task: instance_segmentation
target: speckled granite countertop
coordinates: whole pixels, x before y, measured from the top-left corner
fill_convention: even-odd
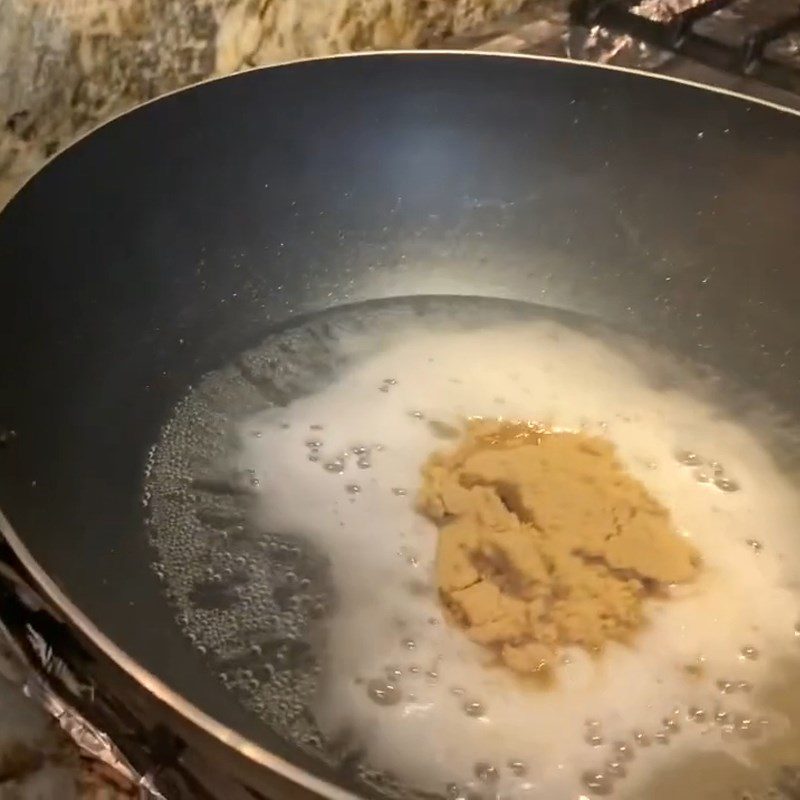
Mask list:
[[[526,0],[0,0],[0,204],[48,157],[97,124],[137,104],[193,82],[249,67],[302,57],[367,49],[415,47],[471,31],[492,19],[517,11]]]

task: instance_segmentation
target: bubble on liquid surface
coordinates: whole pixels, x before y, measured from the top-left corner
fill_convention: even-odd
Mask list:
[[[740,654],[743,659],[750,660],[755,660],[759,658],[760,654],[759,650],[755,647],[751,645],[746,645],[741,648]]]
[[[593,794],[602,796],[610,794],[613,788],[613,777],[605,772],[590,770],[586,770],[582,776],[582,781],[585,788]]]
[[[468,701],[463,706],[464,712],[471,717],[482,717],[485,713],[485,709],[482,703],[478,701]]]
[[[584,738],[587,743],[594,747],[599,747],[604,743],[604,739],[601,733],[594,731],[586,731]]]
[[[676,460],[680,463],[686,465],[695,466],[702,463],[702,458],[696,453],[690,450],[681,450],[676,453]]]
[[[396,682],[377,679],[372,679],[367,685],[367,692],[371,700],[377,704],[386,706],[398,704],[402,698],[402,693]]]
[[[740,487],[738,483],[732,479],[723,476],[715,478],[714,483],[716,487],[725,492],[735,492],[739,491]]]
[[[642,747],[646,747],[650,745],[650,738],[645,732],[640,730],[633,731],[633,736],[634,742],[638,745]]]
[[[613,777],[625,777],[627,773],[625,765],[621,760],[610,760],[605,763],[604,770],[607,774]]]
[[[707,714],[704,709],[693,706],[689,708],[688,713],[688,718],[692,721],[699,723],[705,722],[707,718]]]
[[[474,768],[475,777],[480,781],[486,783],[495,783],[499,778],[498,770],[494,766],[487,762],[477,762]]]

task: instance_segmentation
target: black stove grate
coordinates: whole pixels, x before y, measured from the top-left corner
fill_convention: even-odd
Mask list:
[[[747,33],[740,44],[727,43],[697,30],[697,24],[718,12],[734,5],[737,0],[706,0],[665,20],[650,18],[635,10],[638,4],[635,0],[571,0],[570,15],[573,24],[589,28],[598,25],[616,33],[623,33],[649,45],[687,57],[706,66],[740,76],[752,77],[778,88],[800,94],[800,61],[794,64],[771,57],[768,51],[769,46],[791,33],[800,31],[800,4],[776,21]]]

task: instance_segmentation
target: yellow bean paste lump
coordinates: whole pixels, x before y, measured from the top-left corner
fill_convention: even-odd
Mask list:
[[[435,573],[439,594],[450,621],[463,628],[470,639],[493,649],[503,663],[517,673],[550,677],[562,647],[579,646],[598,654],[609,640],[627,642],[646,623],[646,604],[653,598],[667,598],[669,585],[691,582],[698,574],[701,559],[692,544],[675,530],[669,513],[618,461],[614,446],[605,439],[576,432],[554,432],[526,423],[470,420],[460,441],[453,447],[433,453],[423,467],[417,508],[439,526]]]

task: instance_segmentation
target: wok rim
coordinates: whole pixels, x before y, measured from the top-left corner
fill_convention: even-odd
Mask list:
[[[800,110],[779,103],[721,87],[641,69],[596,62],[584,59],[523,53],[510,53],[463,49],[434,48],[428,49],[404,49],[396,49],[353,52],[305,57],[245,68],[230,74],[213,76],[164,93],[111,116],[78,136],[48,158],[23,181],[6,200],[5,206],[0,207],[0,213],[9,205],[28,183],[52,162],[90,135],[133,112],[166,98],[205,85],[261,71],[289,67],[299,64],[357,58],[396,56],[434,56],[438,57],[455,56],[501,60],[517,59],[562,64],[629,74],[669,83],[681,84],[701,90],[745,101],[800,117]]]
[[[224,746],[228,747],[257,766],[267,769],[305,789],[332,800],[359,800],[360,796],[313,774],[272,752],[212,717],[144,667],[111,639],[80,609],[39,564],[0,508],[0,534],[49,601],[104,655],[158,701]],[[382,50],[307,57],[249,68],[233,74],[212,77],[165,93],[110,117],[95,127],[77,137],[61,150],[49,158],[23,181],[8,199],[6,205],[10,205],[25,186],[53,161],[95,132],[137,110],[171,96],[206,84],[235,78],[240,75],[264,70],[285,68],[304,63],[334,61],[343,59],[405,56],[443,58],[450,56],[503,60],[516,59],[569,65],[574,67],[632,74],[647,79],[683,85],[769,108],[800,117],[800,110],[731,90],[671,76],[630,68],[578,59],[528,54],[439,48],[427,50],[413,49]]]

